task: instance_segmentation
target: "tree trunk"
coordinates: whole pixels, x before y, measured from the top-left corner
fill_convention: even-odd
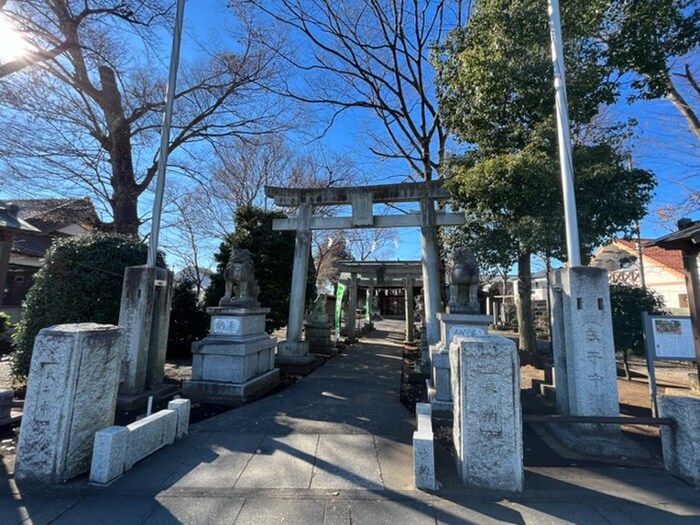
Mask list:
[[[136,184],[132,158],[130,125],[126,118],[114,72],[110,67],[100,66],[99,71],[102,88],[99,102],[104,114],[109,134],[105,146],[109,153],[112,170],[111,183],[113,190],[110,200],[114,220],[112,229],[116,232],[130,235],[137,236],[140,223],[138,216],[137,205],[138,197],[142,190]]]
[[[531,293],[532,283],[530,253],[521,247],[519,251],[518,260],[518,284],[517,289],[518,297],[516,313],[517,312],[519,339],[519,346],[520,350],[536,356],[537,350],[536,337],[533,318]]]

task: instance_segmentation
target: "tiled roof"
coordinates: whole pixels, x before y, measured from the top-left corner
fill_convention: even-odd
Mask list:
[[[17,216],[18,209],[16,206],[6,205],[0,201],[0,230],[15,232],[19,232],[26,231],[24,232],[38,231],[35,227],[23,220]]]
[[[17,212],[18,218],[38,229],[41,233],[19,233],[14,236],[11,253],[35,257],[43,257],[48,248],[60,229],[74,224],[87,225],[94,225],[98,219],[93,205],[89,198],[80,198],[78,199],[36,199],[7,201],[7,205],[15,205],[19,208]]]
[[[679,220],[679,230],[653,240],[649,242],[656,246],[661,246],[670,249],[678,248],[679,249],[686,248],[700,244],[700,220],[695,221],[689,221],[684,225],[682,227]]]
[[[19,206],[18,217],[28,222],[46,234],[72,224],[95,224],[97,220],[97,215],[93,205],[89,198],[81,198],[77,199],[40,199],[14,200],[10,203]]]
[[[652,239],[641,239],[643,257],[648,258],[656,262],[660,265],[666,267],[682,274],[684,270],[681,250],[668,250],[655,246],[648,246]],[[636,241],[629,240],[621,238],[616,238],[613,242],[624,248],[628,252],[635,254],[637,253]]]

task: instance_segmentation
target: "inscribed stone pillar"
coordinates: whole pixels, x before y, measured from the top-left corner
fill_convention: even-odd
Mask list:
[[[405,325],[406,343],[413,343],[415,339],[414,310],[413,285],[413,279],[409,277],[404,279],[405,297]]]
[[[173,273],[163,268],[154,268],[143,265],[125,268],[120,309],[119,326],[124,328],[123,343],[125,347],[121,375],[120,395],[132,396],[140,395],[147,389],[156,389],[163,386],[163,382],[173,284]]]
[[[58,483],[89,471],[94,435],[99,430],[113,425],[123,348],[120,342],[123,329],[117,326],[85,323],[52,326],[41,330],[35,340],[16,459],[15,479],[29,479],[49,483]]]
[[[170,318],[174,277],[173,272],[163,268],[156,268],[156,276],[154,293],[153,312],[146,376],[146,389],[157,389],[163,384]]]
[[[351,279],[349,285],[349,293],[348,316],[347,325],[348,337],[348,341],[352,342],[356,340],[356,321],[357,299],[357,273],[351,273]]]
[[[523,487],[523,458],[522,425],[519,377],[519,363],[516,345],[505,337],[487,336],[457,337],[450,346],[450,360],[452,392],[454,400],[454,413],[453,434],[458,472],[463,483],[473,487],[499,490],[520,491]]]
[[[556,378],[557,413],[584,416],[619,416],[619,410],[616,368],[611,316],[611,310],[607,271],[601,268],[585,267],[573,267],[554,270],[552,277],[552,337]],[[603,430],[615,433],[620,428],[612,425],[578,425],[579,432],[588,430],[597,432]]]
[[[436,315],[440,310],[441,299],[437,231],[434,204],[430,199],[422,199],[420,203],[421,213],[421,253],[423,280],[427,338],[430,345],[439,342],[440,330]]]
[[[292,283],[290,295],[289,313],[287,331],[287,339],[279,344],[276,359],[278,364],[306,364],[313,361],[314,357],[308,353],[308,342],[302,340],[302,332],[304,319],[306,287],[311,238],[310,224],[311,216],[311,207],[309,203],[304,203],[299,205],[297,213],[297,227],[293,267]]]
[[[125,268],[119,319],[119,326],[124,327],[124,350],[120,394],[133,395],[143,393],[146,387],[146,383],[154,306],[156,299],[155,283],[156,279],[156,268],[144,266],[133,266]]]

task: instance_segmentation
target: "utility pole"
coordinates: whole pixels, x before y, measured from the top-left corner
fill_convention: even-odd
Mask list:
[[[558,0],[548,0],[548,11],[550,19],[550,30],[556,106],[556,114],[563,195],[568,261],[568,266],[580,266],[581,262],[574,187],[573,180],[573,169],[570,132],[566,96],[565,73],[562,44],[562,38]]]
[[[166,88],[165,101],[158,166],[157,167],[155,196],[153,206],[151,233],[149,240],[147,266],[152,268],[156,265],[162,207],[165,182],[165,175],[169,151],[170,127],[176,86],[177,72],[179,63],[180,45],[184,14],[184,0],[178,0],[175,24],[170,59],[168,83]]]

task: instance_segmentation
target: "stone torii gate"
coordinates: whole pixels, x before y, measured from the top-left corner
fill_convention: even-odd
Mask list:
[[[424,288],[427,337],[429,343],[435,343],[440,339],[439,327],[436,315],[440,307],[440,282],[437,237],[437,226],[465,224],[463,214],[436,212],[434,200],[444,200],[449,197],[441,179],[433,181],[357,187],[317,188],[286,188],[266,186],[265,193],[277,206],[297,209],[285,219],[276,219],[273,223],[273,229],[297,231],[287,333],[287,339],[278,345],[277,362],[281,364],[305,364],[314,359],[308,352],[308,343],[302,340],[302,333],[305,299],[305,289],[311,243],[311,230],[367,228],[421,227],[421,258]],[[373,203],[397,203],[401,202],[420,202],[420,213],[373,216]],[[328,217],[313,215],[313,207],[338,206],[352,206],[352,216]]]
[[[367,301],[366,306],[370,320],[372,313],[372,299],[375,288],[403,288],[405,293],[405,332],[406,342],[413,342],[415,338],[414,327],[414,304],[413,287],[423,287],[422,274],[422,264],[418,261],[347,261],[338,261],[337,267],[341,273],[340,280],[347,282],[349,290],[349,301],[347,325],[349,340],[354,340],[356,335],[355,330],[357,303],[357,288],[362,287],[367,289]]]

